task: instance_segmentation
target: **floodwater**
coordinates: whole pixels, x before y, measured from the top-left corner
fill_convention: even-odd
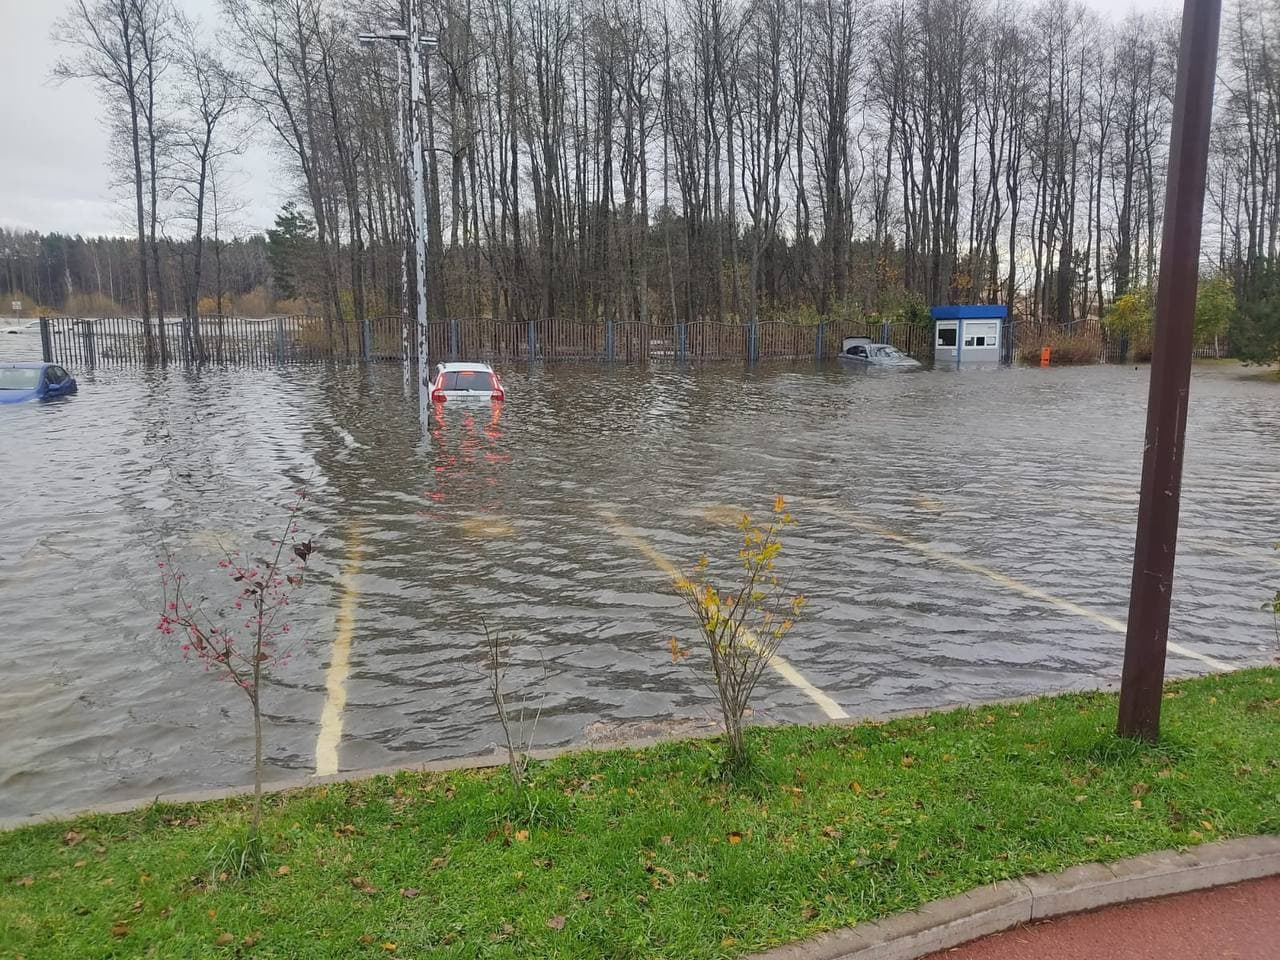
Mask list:
[[[318,550],[293,616],[296,654],[265,693],[269,778],[315,771],[318,739],[335,736],[339,770],[491,752],[500,732],[487,698],[481,620],[510,638],[511,686],[530,688],[539,747],[705,727],[715,710],[686,664],[673,664],[668,640],[689,627],[662,562],[688,563],[704,552],[732,559],[739,511],[765,512],[781,492],[799,519],[787,538],[783,564],[811,603],[783,652],[805,683],[766,673],[756,717],[765,721],[821,721],[835,707],[852,715],[1108,684],[1119,677],[1148,371],[1125,366],[872,375],[810,365],[685,369],[572,366],[503,370],[509,399],[501,413],[452,406],[424,440],[398,366],[376,367],[80,372],[81,393],[68,401],[0,409],[0,817],[250,781],[251,738],[243,694],[213,680],[158,633],[157,554],[169,548],[194,580],[219,588],[218,551],[260,545],[278,530],[292,492],[305,483],[312,497],[299,523]],[[1212,366],[1195,371],[1172,638],[1186,651],[1230,665],[1264,662],[1276,652],[1273,625],[1260,606],[1280,582],[1280,406],[1276,387]],[[1212,663],[1174,655],[1171,673],[1204,672]]]

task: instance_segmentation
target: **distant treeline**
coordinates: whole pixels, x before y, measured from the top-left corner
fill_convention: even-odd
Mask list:
[[[440,35],[438,51],[413,51],[425,73],[423,124],[432,315],[712,318],[915,312],[927,302],[1008,301],[1024,316],[1060,322],[1105,313],[1114,298],[1152,284],[1156,272],[1179,26],[1175,16],[1147,14],[1113,20],[1068,0],[558,0],[424,0],[417,8],[425,29]],[[20,280],[57,306],[78,293],[100,293],[133,310],[191,310],[254,291],[353,319],[399,309],[408,227],[400,86],[403,44],[356,42],[359,30],[406,20],[408,0],[220,0],[219,31],[193,29],[169,0],[84,0],[73,5],[54,31],[67,53],[58,75],[97,83],[117,137],[137,231],[132,242],[35,238],[35,248],[57,247]],[[1231,3],[1224,22],[1205,238],[1206,270],[1225,273],[1240,291],[1276,250],[1280,223],[1280,92],[1272,60],[1280,44],[1280,4]],[[297,194],[266,238],[209,243],[232,201],[222,171],[251,132],[277,147]]]
[[[0,314],[8,314],[10,301],[23,298],[26,314],[42,308],[47,312],[88,316],[138,315],[141,301],[136,240],[117,237],[85,237],[0,230],[0,291]],[[265,315],[275,308],[266,238],[256,235],[227,241],[214,240],[207,243],[204,254],[208,261],[198,298],[200,313]],[[190,266],[192,246],[189,240],[165,240],[166,255],[161,261],[167,275],[165,314],[183,315],[181,276]]]

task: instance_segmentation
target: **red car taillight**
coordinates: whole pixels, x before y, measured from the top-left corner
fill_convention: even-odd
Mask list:
[[[443,390],[436,389],[431,392],[431,399],[433,403],[445,403],[447,398]]]
[[[496,374],[490,374],[491,388],[491,399],[497,401],[505,401],[505,392]]]

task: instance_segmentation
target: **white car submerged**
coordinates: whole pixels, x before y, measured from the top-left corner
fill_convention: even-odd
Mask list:
[[[843,340],[839,359],[854,365],[888,369],[911,370],[920,369],[923,364],[888,344],[874,342],[868,337],[848,337]]]
[[[430,393],[431,401],[436,404],[462,400],[492,402],[501,402],[505,400],[505,390],[499,377],[489,365],[482,363],[440,363],[432,382]]]

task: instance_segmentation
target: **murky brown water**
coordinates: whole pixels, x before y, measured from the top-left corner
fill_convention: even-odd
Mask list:
[[[310,639],[268,694],[268,755],[276,770],[312,771],[341,593],[354,591],[356,620],[339,761],[343,769],[489,752],[499,733],[487,703],[479,619],[516,636],[514,678],[548,672],[537,741],[545,746],[705,722],[711,704],[685,667],[672,665],[667,640],[687,622],[645,545],[678,562],[730,546],[739,509],[766,509],[776,492],[792,498],[799,521],[787,546],[788,566],[812,606],[784,652],[802,674],[851,714],[1103,684],[1118,676],[1123,637],[1095,620],[1017,590],[1019,584],[1120,620],[1125,617],[1147,371],[1120,367],[870,376],[810,367],[670,369],[574,367],[503,371],[510,397],[500,417],[452,408],[424,443],[398,367],[81,373],[81,394],[69,402],[0,409],[0,816],[74,807],[177,789],[247,782],[250,744],[238,691],[210,680],[152,631],[157,607],[156,552],[167,543],[193,572],[213,568],[219,542],[240,546],[271,535],[291,489],[307,481],[315,496],[303,522],[320,551],[296,624]],[[1276,645],[1261,604],[1280,578],[1271,544],[1280,534],[1280,394],[1273,386],[1198,367],[1193,390],[1174,638],[1188,648],[1233,664],[1265,660]],[[810,695],[770,673],[758,712],[767,720],[821,720]],[[1173,672],[1202,671],[1202,663],[1175,656]]]

